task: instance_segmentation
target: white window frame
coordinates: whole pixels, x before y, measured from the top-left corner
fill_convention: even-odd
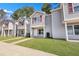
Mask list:
[[[78,25],[79,25],[79,24],[75,24],[77,25],[74,25],[74,33],[75,35],[79,35],[79,34],[75,34],[75,26]]]
[[[73,25],[69,25],[67,26],[67,30],[68,30],[68,26],[71,26],[72,28],[72,34],[67,33],[69,34],[67,35],[73,35],[74,34],[73,30],[74,32],[73,27]],[[69,32],[70,31],[68,31],[68,32]]]
[[[74,6],[75,8],[74,3],[72,3],[73,9],[73,13],[79,13],[75,11]]]
[[[74,4],[72,2],[73,13],[74,13]]]

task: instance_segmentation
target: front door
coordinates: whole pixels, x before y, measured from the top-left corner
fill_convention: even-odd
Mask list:
[[[34,35],[35,37],[39,35],[38,34],[37,29],[34,29]]]

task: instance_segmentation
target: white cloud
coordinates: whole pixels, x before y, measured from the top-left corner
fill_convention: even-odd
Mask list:
[[[4,9],[4,12],[9,13],[13,13],[13,11],[8,10]]]

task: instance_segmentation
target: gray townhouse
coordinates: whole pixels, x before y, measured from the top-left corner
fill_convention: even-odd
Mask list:
[[[59,5],[61,6],[55,9],[52,9],[51,11],[51,15],[47,15],[43,12],[39,12],[39,11],[34,12],[31,16],[31,32],[30,30],[31,37],[45,37],[43,38],[47,37],[48,33],[49,35],[49,37],[56,38],[64,38],[68,41],[69,40],[78,40],[79,38],[79,24],[78,23],[79,19],[78,21],[79,17],[79,3],[63,3]]]
[[[68,41],[73,40],[79,40],[79,25],[78,20],[79,22],[78,18],[79,20],[79,3],[62,3],[64,4],[60,4],[62,5],[58,8],[54,10],[51,10],[52,14],[52,35],[53,33],[52,37],[55,38],[64,38]]]
[[[53,24],[51,22],[52,18],[51,20],[51,15],[46,15],[44,12],[36,11],[29,17],[31,18],[30,29],[30,36],[33,37],[41,37],[45,38],[46,36],[51,37],[52,36],[52,32],[51,34],[52,30],[51,25]]]

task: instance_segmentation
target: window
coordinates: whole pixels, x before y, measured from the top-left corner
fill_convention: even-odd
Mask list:
[[[75,12],[79,12],[79,6],[75,6],[74,9]]]
[[[68,3],[68,11],[69,13],[73,13],[73,10],[72,3]]]
[[[36,18],[32,18],[32,23],[35,24],[36,22]]]
[[[39,30],[39,34],[43,34],[43,29],[39,29],[38,32]]]
[[[19,21],[20,25],[24,25],[24,22],[20,22]]]
[[[21,30],[21,34],[24,34],[24,32],[25,31]]]
[[[40,15],[40,22],[42,22],[42,15]]]
[[[74,25],[75,35],[79,35],[79,25]]]
[[[34,23],[34,18],[32,18],[32,23]]]
[[[69,35],[73,35],[73,27],[71,26],[67,26],[68,32]]]

